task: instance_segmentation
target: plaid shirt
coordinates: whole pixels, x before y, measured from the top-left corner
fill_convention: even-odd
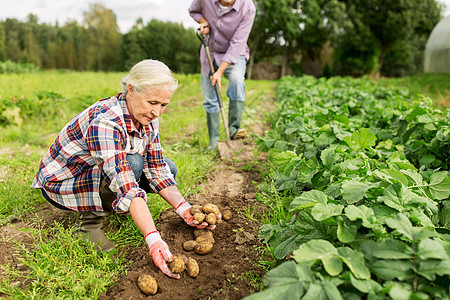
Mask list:
[[[52,200],[63,206],[76,211],[103,211],[102,203],[99,193],[100,179],[105,179],[111,190],[117,193],[117,198],[112,205],[114,210],[120,214],[128,211],[131,200],[136,197],[141,197],[147,200],[146,193],[138,184],[126,158],[127,153],[140,153],[144,159],[144,173],[148,180],[152,189],[156,192],[176,184],[168,167],[164,160],[159,139],[159,123],[157,118],[147,126],[142,126],[140,132],[134,126],[126,106],[125,94],[119,93],[114,97],[102,99],[73,118],[61,131],[56,139],[40,162],[39,170],[31,187],[44,189]]]

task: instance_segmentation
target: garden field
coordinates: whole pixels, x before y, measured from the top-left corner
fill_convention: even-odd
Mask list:
[[[53,71],[26,74],[0,74],[0,297],[16,299],[143,299],[147,297],[137,287],[137,277],[145,273],[154,276],[160,286],[154,299],[359,299],[448,299],[450,274],[450,177],[448,173],[450,159],[449,120],[450,75],[424,75],[393,80],[384,78],[378,83],[365,79],[337,78],[325,79],[285,77],[279,81],[247,81],[247,96],[242,125],[252,133],[245,143],[245,149],[229,160],[220,160],[218,153],[205,152],[208,141],[198,75],[177,75],[180,85],[165,113],[160,117],[162,145],[165,155],[176,162],[179,170],[177,178],[178,187],[191,204],[215,203],[219,208],[232,210],[232,218],[219,224],[214,231],[215,244],[211,254],[201,255],[183,250],[182,243],[192,238],[193,232],[159,196],[148,194],[148,204],[163,238],[173,253],[195,257],[201,271],[195,279],[183,274],[180,280],[169,279],[155,267],[140,233],[131,218],[112,215],[105,220],[105,230],[118,249],[107,255],[98,251],[75,234],[78,214],[64,212],[52,207],[30,186],[41,158],[60,130],[73,116],[99,99],[119,93],[120,73],[85,73]]]

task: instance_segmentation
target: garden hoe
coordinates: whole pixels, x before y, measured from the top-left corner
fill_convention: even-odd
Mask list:
[[[226,141],[224,142],[219,141],[218,144],[219,153],[221,158],[227,158],[234,155],[244,147],[242,140],[231,140],[229,131],[228,124],[219,88],[217,82],[216,82],[214,86],[217,97],[219,103],[220,111],[226,135]],[[210,37],[204,37],[201,33],[200,35],[199,28],[196,32],[198,37],[201,41],[205,48],[206,53],[208,60],[210,68],[210,77],[213,74],[215,69],[212,60],[210,52],[208,42]]]

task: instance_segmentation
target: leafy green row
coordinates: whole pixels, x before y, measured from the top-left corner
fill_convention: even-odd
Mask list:
[[[433,109],[427,99],[416,99],[397,89],[384,88],[368,81],[347,78],[319,79],[305,77],[282,79],[277,93],[282,107],[275,121],[272,133],[259,141],[260,148],[270,151],[274,166],[269,178],[279,191],[294,197],[287,208],[287,218],[276,223],[261,226],[260,235],[281,262],[291,255],[295,262],[287,261],[268,273],[265,282],[268,288],[250,299],[268,299],[284,293],[292,299],[359,299],[365,295],[372,299],[394,298],[443,299],[449,296],[448,284],[450,277],[450,227],[450,177],[448,172],[449,160],[449,129],[450,111],[444,112]]]

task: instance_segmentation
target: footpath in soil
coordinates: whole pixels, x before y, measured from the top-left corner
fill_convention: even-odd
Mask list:
[[[147,299],[241,299],[257,290],[257,287],[251,285],[252,281],[248,275],[262,275],[260,270],[256,264],[259,259],[258,249],[261,245],[256,237],[260,225],[256,220],[258,215],[264,210],[264,206],[255,200],[255,186],[261,179],[258,167],[265,158],[254,158],[252,150],[255,146],[248,140],[244,151],[240,153],[237,160],[222,161],[211,171],[200,192],[186,199],[192,204],[214,203],[222,210],[229,208],[233,214],[232,218],[219,224],[213,232],[215,242],[212,253],[202,255],[185,251],[182,246],[185,241],[194,239],[193,233],[194,228],[186,225],[173,209],[168,209],[162,212],[160,217],[157,221],[157,228],[173,254],[183,254],[198,261],[200,272],[196,278],[189,277],[186,272],[182,272],[180,280],[170,278],[162,273],[154,264],[146,245],[138,248],[127,248],[126,258],[133,261],[126,273],[117,284],[111,287],[99,297],[100,300],[111,299]],[[154,277],[158,284],[158,292],[152,296],[147,296],[140,291],[137,285],[137,279],[142,274],[148,274]],[[250,214],[256,218],[249,218]]]

